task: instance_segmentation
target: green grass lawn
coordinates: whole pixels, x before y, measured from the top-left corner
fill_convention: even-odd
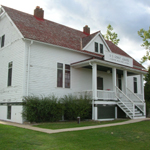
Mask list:
[[[142,122],[125,125],[95,129],[86,130],[80,131],[66,132],[62,133],[48,134],[30,130],[15,127],[6,125],[1,125],[0,123],[0,150],[149,150],[150,148],[150,121],[144,121]]]
[[[36,127],[44,128],[49,129],[60,129],[67,128],[82,127],[86,126],[101,125],[105,124],[116,123],[126,121],[127,121],[127,119],[125,120],[121,120],[107,121],[101,121],[103,122],[97,121],[81,121],[80,124],[77,124],[77,121],[71,122],[60,122],[46,123],[42,123],[38,125],[33,125]]]

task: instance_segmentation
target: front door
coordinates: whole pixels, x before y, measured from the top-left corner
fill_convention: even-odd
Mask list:
[[[97,90],[103,90],[103,78],[99,77],[97,77]]]

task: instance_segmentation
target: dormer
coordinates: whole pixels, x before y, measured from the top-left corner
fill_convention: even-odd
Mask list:
[[[83,38],[82,39],[82,47],[83,49],[81,50],[86,50],[94,53],[104,55],[106,50],[106,52],[111,52],[111,51],[108,46],[103,37],[100,31],[99,31],[95,33],[94,33]]]

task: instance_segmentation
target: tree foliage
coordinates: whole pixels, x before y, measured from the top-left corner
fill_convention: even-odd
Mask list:
[[[116,38],[119,36],[114,32],[111,31],[113,31],[113,27],[109,24],[107,27],[107,32],[104,36],[104,38],[111,41],[116,45],[118,45],[118,44],[120,40],[121,39]]]
[[[150,102],[150,68],[149,66],[148,72],[145,76],[145,80],[146,82],[144,88],[145,96],[145,100]]]
[[[146,82],[144,88],[144,92],[146,104],[146,114],[148,115],[149,114],[150,106],[150,65],[148,71],[148,72],[145,76],[145,80]]]
[[[143,56],[141,60],[141,63],[143,63],[147,61],[148,60],[150,60],[150,28],[149,26],[149,30],[145,31],[147,30],[142,29],[141,28],[139,32],[138,30],[138,34],[143,40],[143,44],[141,46],[145,48],[147,51],[146,50],[146,55]]]

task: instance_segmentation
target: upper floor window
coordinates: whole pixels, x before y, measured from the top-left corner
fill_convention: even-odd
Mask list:
[[[96,41],[95,43],[95,52],[103,54],[103,44],[98,44]]]
[[[11,86],[12,84],[12,72],[13,62],[9,62],[8,67],[8,86]]]
[[[1,37],[0,38],[1,47],[4,47],[5,37],[5,35],[4,35]]]
[[[100,44],[100,53],[104,54],[103,53],[103,44]]]
[[[98,52],[98,44],[99,43],[95,42],[95,52]]]

